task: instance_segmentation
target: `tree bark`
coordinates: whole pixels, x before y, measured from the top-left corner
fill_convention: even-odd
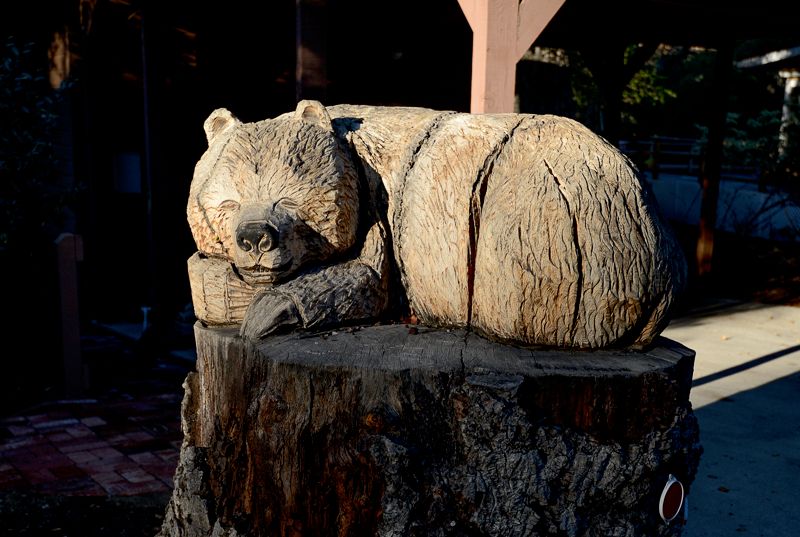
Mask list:
[[[518,348],[494,343],[464,331],[388,325],[315,334],[303,333],[275,336],[256,343],[241,339],[234,330],[197,327],[198,369],[187,378],[183,412],[184,442],[173,495],[160,536],[363,535],[432,536],[595,535],[680,535],[681,524],[665,525],[658,515],[658,496],[671,473],[688,487],[695,474],[700,454],[697,424],[688,401],[694,358],[694,352],[662,337],[648,351],[612,350],[589,352]]]

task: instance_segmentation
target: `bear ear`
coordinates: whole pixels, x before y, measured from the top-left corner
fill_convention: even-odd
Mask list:
[[[221,134],[242,123],[226,108],[221,108],[213,111],[206,120],[203,125],[209,145],[213,142],[213,140]]]
[[[303,100],[298,103],[294,116],[296,120],[301,120],[315,125],[326,131],[334,132],[330,116],[325,107],[319,101],[311,100]]]

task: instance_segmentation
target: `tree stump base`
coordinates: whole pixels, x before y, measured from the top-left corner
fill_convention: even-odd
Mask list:
[[[697,423],[688,400],[695,352],[662,337],[647,351],[609,350],[589,352],[523,349],[494,343],[464,331],[387,325],[318,334],[294,333],[254,343],[242,340],[234,330],[204,328],[198,324],[195,330],[198,351],[197,372],[187,376],[182,412],[185,437],[173,493],[160,535],[233,537],[322,535],[449,536],[518,536],[541,535],[591,536],[680,535],[681,523],[665,524],[658,515],[659,496],[671,473],[688,486],[694,478],[701,452]]]

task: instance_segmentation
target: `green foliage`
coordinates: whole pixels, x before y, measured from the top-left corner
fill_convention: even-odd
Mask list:
[[[782,117],[782,109],[761,110],[752,115],[735,112],[729,112],[726,117],[725,137],[723,143],[723,162],[729,165],[754,167],[760,175],[762,183],[778,186],[800,199],[800,124],[797,120],[800,107],[794,106],[793,121],[784,127],[787,141],[782,151],[780,145],[780,137]],[[700,144],[707,143],[707,128],[702,125],[696,125]]]
[[[73,191],[60,185],[53,139],[57,119],[56,108],[62,92],[52,90],[47,82],[46,57],[44,51],[33,43],[23,42],[9,36],[0,49],[0,160],[0,251],[26,251],[45,238],[50,238],[58,230],[63,210]]]
[[[630,106],[641,105],[663,105],[668,99],[677,97],[677,93],[673,90],[664,86],[665,77],[657,73],[655,69],[651,68],[646,68],[636,73],[623,92],[622,99],[623,103]]]
[[[669,101],[676,98],[678,93],[662,70],[663,58],[672,53],[671,49],[659,48],[657,52],[648,60],[643,68],[638,70],[622,90],[621,103],[622,124],[629,132],[642,123],[647,124],[657,109],[662,108]],[[575,117],[593,128],[598,128],[603,111],[603,98],[596,79],[579,51],[568,51],[571,95],[576,110]],[[632,45],[626,49],[624,59],[626,64],[638,45]]]
[[[777,157],[778,149],[778,137],[781,121],[781,109],[775,110],[761,110],[755,116],[749,117],[737,112],[728,113],[726,119],[726,135],[723,147],[723,157],[725,162],[733,162],[741,165],[762,167]]]
[[[669,100],[677,97],[677,91],[667,86],[667,77],[659,71],[659,61],[664,52],[661,48],[645,63],[643,68],[636,72],[622,91],[622,108],[621,112],[623,125],[633,126],[638,123],[637,118],[641,116],[644,109],[662,106]],[[625,55],[625,64],[629,64],[629,59],[637,46],[632,46],[627,48]]]

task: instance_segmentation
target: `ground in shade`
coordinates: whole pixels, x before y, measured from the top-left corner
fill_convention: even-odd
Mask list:
[[[43,402],[0,418],[0,517],[3,536],[37,536],[42,535],[87,537],[112,535],[126,537],[154,535],[160,525],[173,484],[172,479],[177,463],[181,439],[180,420],[181,382],[191,364],[179,366],[159,362],[145,368],[120,370],[102,388],[81,399],[65,399]]]
[[[138,537],[143,536],[152,537],[160,528],[169,493],[155,493],[133,496],[95,496],[87,497],[77,496],[47,495],[21,491],[0,493],[0,519],[2,523],[2,535],[18,537],[62,536],[77,537]]]
[[[0,443],[0,489],[25,489],[36,492],[81,496],[128,496],[153,492],[169,492],[181,442],[178,410],[181,395],[174,393],[135,398],[120,393],[117,400],[62,400],[37,407],[36,414],[9,417],[0,421],[4,437]]]
[[[697,476],[689,495],[688,537],[724,537],[735,535],[774,537],[794,537],[800,534],[800,505],[797,501],[797,481],[800,476],[800,413],[796,408],[800,392],[800,308],[747,302],[718,301],[712,307],[704,308],[673,322],[665,332],[666,336],[681,342],[697,351],[691,398],[700,427],[700,439],[704,450]]]

